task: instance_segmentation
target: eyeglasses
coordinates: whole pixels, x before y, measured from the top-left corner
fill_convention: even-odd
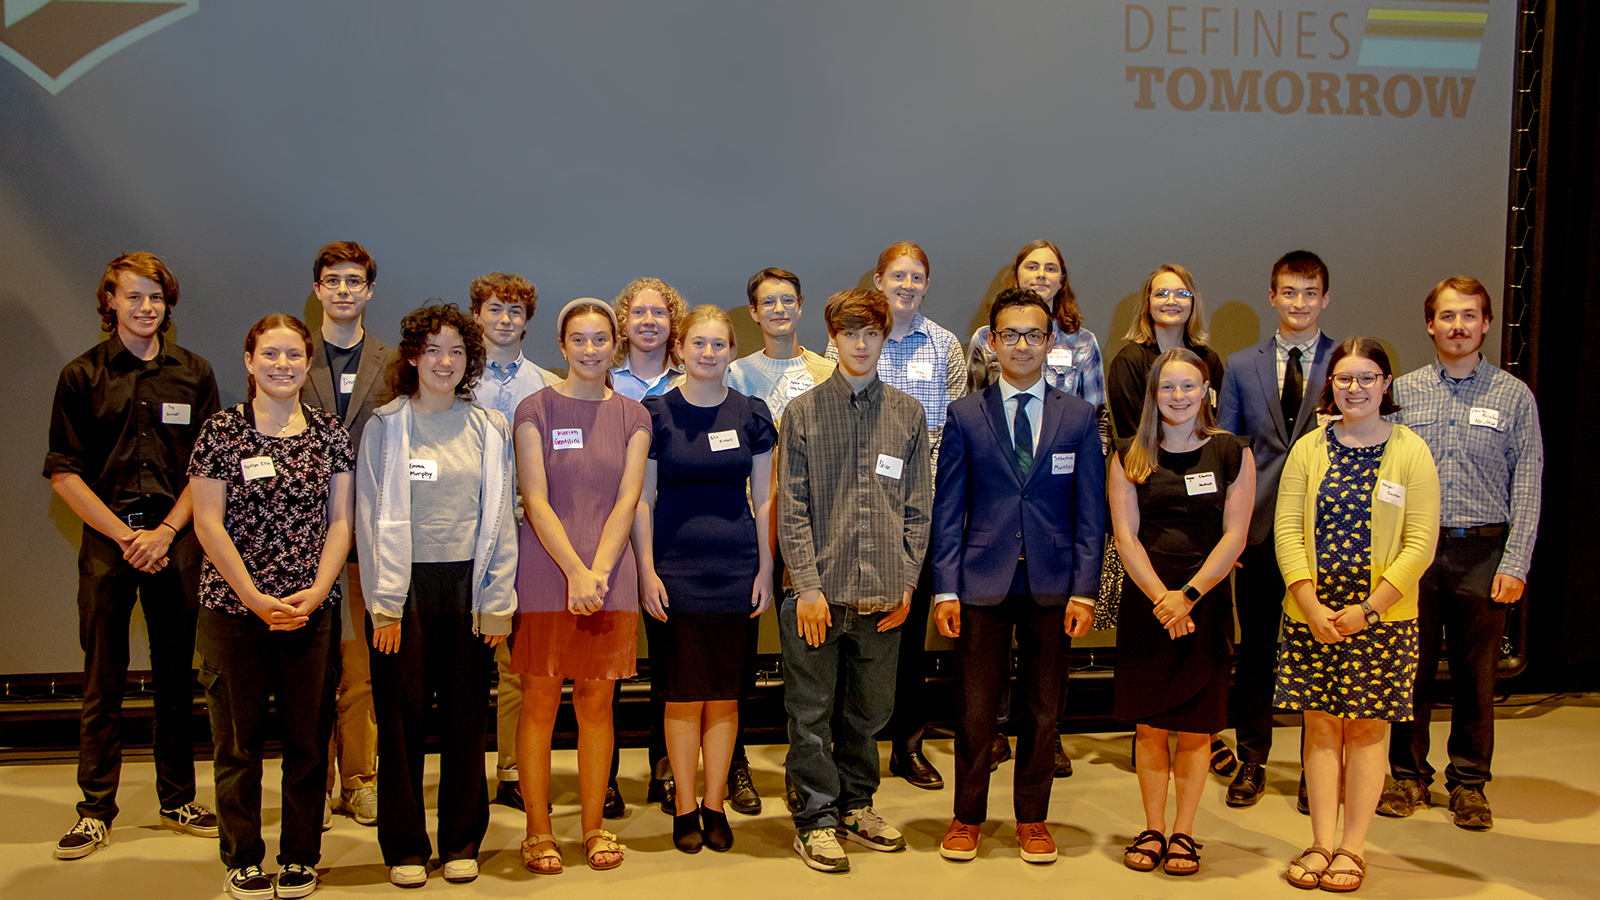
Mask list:
[[[798,297],[791,294],[787,294],[780,297],[770,297],[762,298],[759,302],[760,309],[771,311],[781,306],[786,309],[792,309],[798,307],[800,302]]]
[[[338,276],[330,275],[320,279],[320,284],[325,288],[331,290],[338,290],[342,284],[352,292],[361,290],[370,283],[360,276],[349,276],[342,278]]]
[[[1043,330],[1033,329],[1025,331],[1019,331],[1011,329],[1004,329],[999,332],[1000,341],[1006,346],[1016,346],[1019,340],[1025,340],[1027,345],[1031,347],[1039,347],[1045,342],[1047,335]]]
[[[1357,375],[1352,375],[1345,372],[1331,376],[1330,381],[1335,387],[1348,391],[1354,383],[1362,389],[1368,389],[1380,383],[1386,376],[1374,373],[1361,373]]]
[[[1163,288],[1153,290],[1151,294],[1152,298],[1158,300],[1165,300],[1174,297],[1183,300],[1192,300],[1194,295],[1189,290],[1183,289],[1170,289]]]

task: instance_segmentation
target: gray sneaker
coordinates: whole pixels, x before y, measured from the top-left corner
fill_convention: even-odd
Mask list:
[[[1395,778],[1383,791],[1375,811],[1380,815],[1388,817],[1408,817],[1416,811],[1430,807],[1429,787],[1427,783],[1418,778]]]
[[[375,787],[369,785],[353,790],[342,790],[340,797],[340,808],[359,824],[371,826],[377,823],[377,797]]]
[[[109,844],[109,824],[102,820],[90,817],[83,817],[60,840],[54,852],[55,858],[65,860],[82,858]]]
[[[1481,786],[1458,785],[1450,791],[1449,807],[1453,815],[1454,824],[1464,829],[1482,831],[1492,828],[1493,824],[1492,813]]]
[[[906,843],[902,833],[897,829],[887,824],[875,811],[872,807],[863,807],[849,810],[838,827],[839,833],[848,840],[852,840],[871,849],[883,852],[895,852],[905,848]]]
[[[794,841],[794,849],[806,865],[819,871],[834,873],[849,872],[849,861],[832,828],[818,828],[798,833]]]

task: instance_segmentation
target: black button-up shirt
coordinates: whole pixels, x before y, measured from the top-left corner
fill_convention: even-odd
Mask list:
[[[186,486],[189,457],[204,420],[221,409],[213,369],[205,359],[164,340],[155,360],[137,359],[115,334],[67,364],[58,379],[49,432],[49,447],[42,472],[47,478],[59,473],[77,473],[112,512],[120,515],[133,510],[160,511],[170,508]]]

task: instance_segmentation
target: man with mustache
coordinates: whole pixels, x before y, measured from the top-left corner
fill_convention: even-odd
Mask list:
[[[1493,316],[1489,293],[1477,279],[1457,276],[1440,281],[1424,300],[1424,315],[1437,352],[1435,361],[1394,381],[1394,398],[1402,408],[1395,418],[1426,440],[1438,468],[1441,490],[1441,531],[1436,558],[1419,583],[1419,663],[1414,695],[1415,721],[1394,724],[1390,742],[1391,783],[1382,794],[1377,812],[1399,818],[1430,805],[1429,786],[1435,771],[1428,763],[1431,698],[1441,634],[1447,646],[1453,696],[1445,782],[1454,823],[1465,830],[1491,829],[1493,815],[1484,794],[1493,750],[1493,691],[1508,608],[1522,596],[1539,516],[1543,453],[1537,405],[1531,390],[1520,380],[1488,362],[1480,351]]]

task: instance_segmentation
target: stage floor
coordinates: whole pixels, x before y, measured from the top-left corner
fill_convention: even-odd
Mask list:
[[[1311,842],[1309,820],[1295,813],[1297,731],[1280,727],[1269,772],[1268,793],[1254,809],[1230,810],[1223,804],[1225,782],[1212,778],[1196,824],[1204,863],[1200,874],[1183,879],[1131,872],[1121,865],[1121,849],[1143,826],[1128,733],[1068,735],[1076,775],[1055,782],[1049,822],[1061,852],[1057,864],[1041,867],[1024,864],[1016,855],[1010,809],[1012,762],[995,772],[980,858],[960,865],[940,859],[936,846],[951,816],[952,789],[921,791],[887,775],[877,799],[878,810],[906,832],[910,849],[896,855],[853,849],[851,874],[834,877],[806,869],[789,848],[794,834],[782,801],[782,745],[750,747],[755,780],[766,801],[758,817],[731,816],[736,846],[727,854],[681,855],[671,845],[671,819],[654,807],[643,807],[645,750],[624,750],[621,785],[630,807],[626,818],[608,824],[629,847],[625,865],[611,872],[590,872],[579,854],[573,751],[556,752],[555,824],[568,868],[560,877],[537,877],[523,870],[516,850],[524,830],[520,812],[493,805],[478,881],[450,886],[434,871],[423,896],[591,898],[600,890],[633,897],[785,900],[831,890],[884,898],[1057,894],[1105,898],[1299,896],[1281,878],[1288,859]],[[1538,898],[1590,900],[1600,892],[1600,694],[1515,698],[1498,712],[1496,779],[1488,789],[1497,824],[1489,833],[1469,833],[1451,825],[1447,810],[1437,806],[1406,820],[1376,819],[1368,843],[1368,880],[1360,895],[1381,898]],[[76,790],[72,765],[0,766],[0,896],[8,900],[84,900],[88,898],[191,900],[221,896],[223,874],[214,842],[157,828],[153,767],[141,759],[126,764],[112,845],[80,861],[60,862],[50,856],[54,843],[75,820]],[[395,895],[378,852],[375,831],[339,815],[324,837],[319,899]],[[269,872],[275,871],[278,765],[268,762],[265,797]],[[952,740],[929,741],[928,756],[950,778]],[[1434,724],[1434,764],[1443,769],[1446,724]],[[211,801],[210,766],[201,763],[201,801]],[[438,784],[432,756],[427,778],[430,797]],[[1432,796],[1443,805],[1442,777]]]

